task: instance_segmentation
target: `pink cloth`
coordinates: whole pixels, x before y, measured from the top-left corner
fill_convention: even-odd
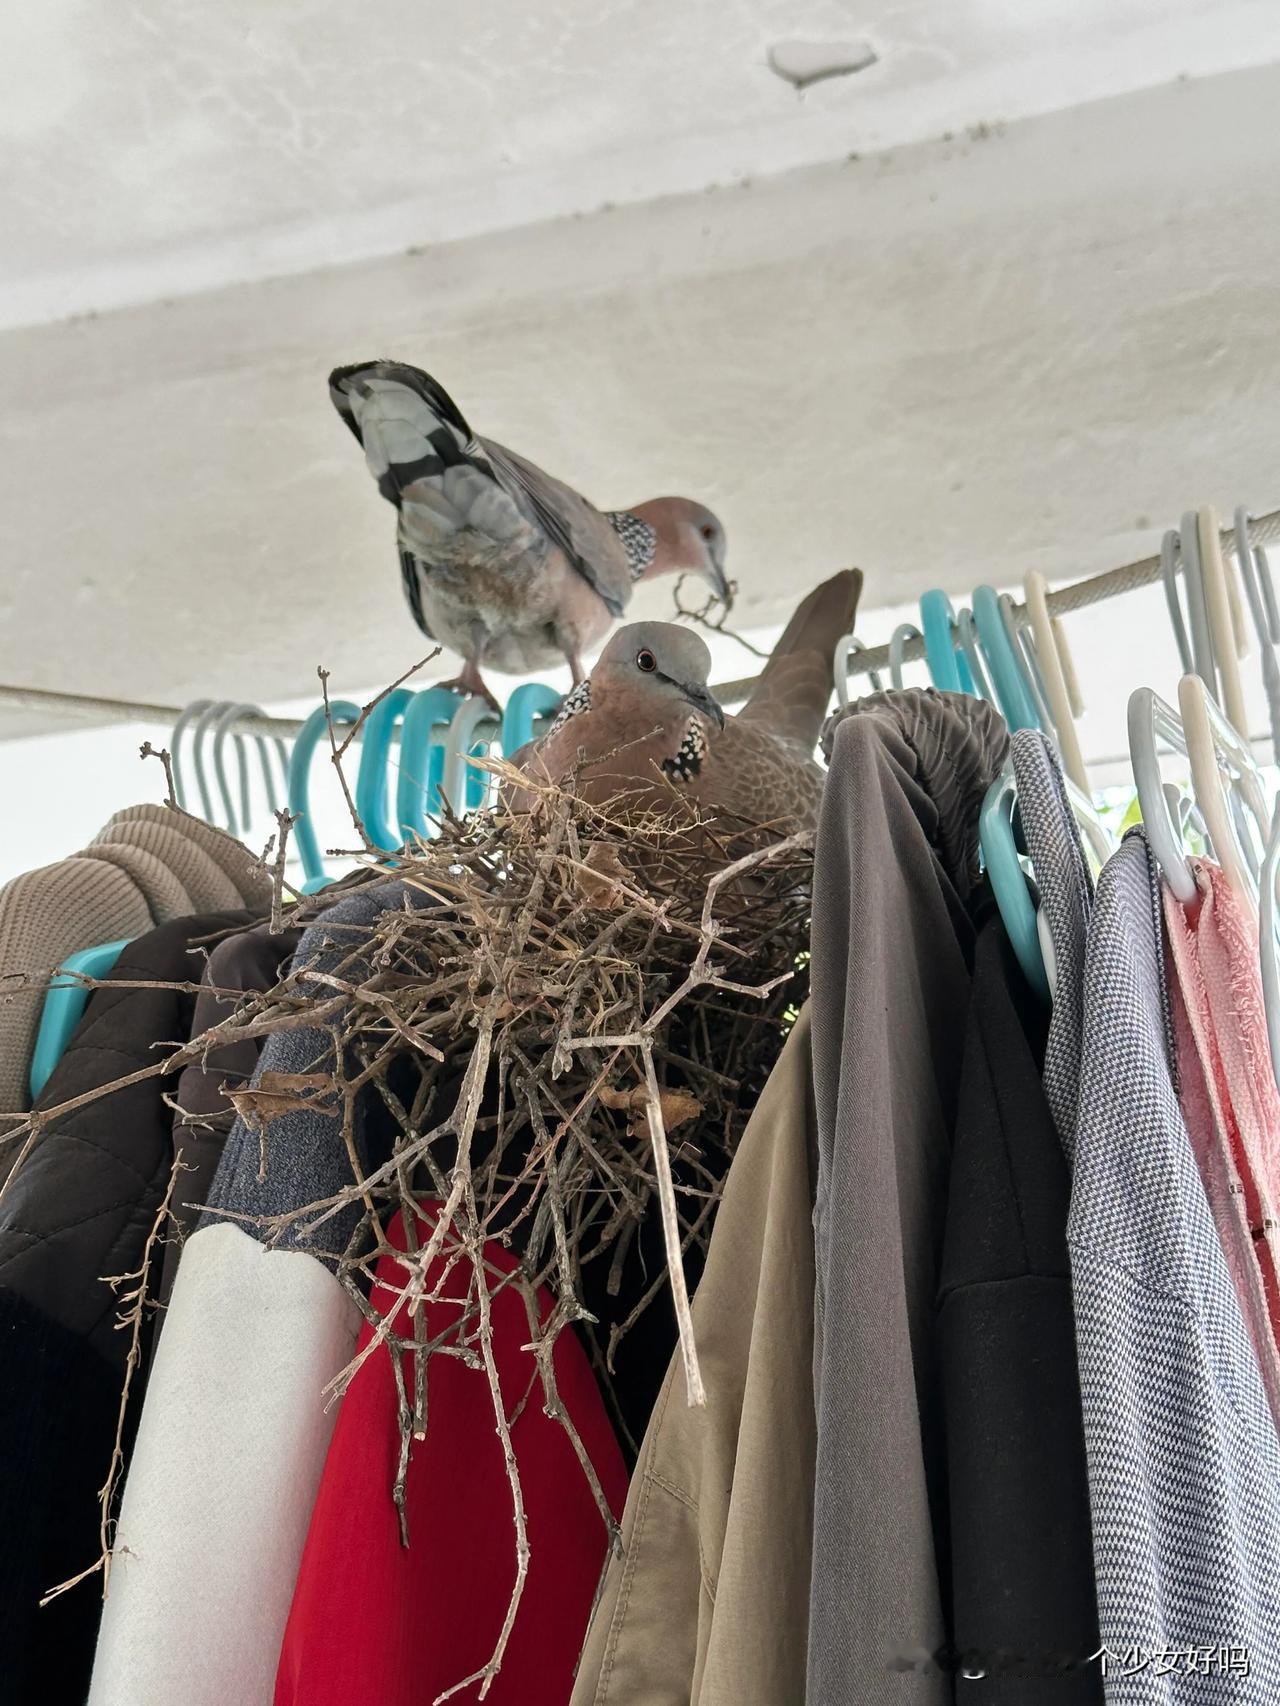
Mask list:
[[[1182,1109],[1199,1169],[1275,1418],[1280,1427],[1280,1266],[1277,1262],[1275,1204],[1280,1198],[1280,1101],[1271,1064],[1259,970],[1256,926],[1217,865],[1193,860],[1198,895],[1185,908],[1165,889],[1165,913],[1171,964],[1169,982]]]

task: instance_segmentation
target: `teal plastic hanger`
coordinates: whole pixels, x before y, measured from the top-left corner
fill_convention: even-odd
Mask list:
[[[973,594],[973,613],[979,637],[987,662],[998,703],[1011,732],[1023,729],[1039,729],[1041,725],[1024,673],[1024,666],[1015,653],[1008,634],[998,594],[991,586],[979,586]]]
[[[922,596],[920,603],[921,626],[925,645],[926,660],[934,686],[940,690],[973,694],[976,688],[966,658],[956,650],[957,639],[955,614],[949,596],[941,589],[931,589]]]
[[[64,960],[45,997],[29,1074],[30,1091],[33,1101],[39,1097],[65,1051],[68,1043],[86,1008],[91,989],[77,979],[62,976],[66,973],[78,973],[85,977],[102,978],[112,969],[130,939],[121,939],[76,952]]]
[[[438,789],[443,777],[445,756],[442,736],[462,702],[462,696],[448,688],[433,687],[416,693],[404,716],[401,731],[400,761],[397,785],[397,813],[403,844],[409,844],[415,837],[425,839],[431,834],[429,814],[439,809]]]
[[[562,702],[562,696],[545,684],[526,683],[516,689],[512,694],[503,713],[500,739],[504,757],[509,758],[533,737],[535,720],[540,715],[554,714]]]
[[[411,689],[400,687],[389,693],[378,702],[366,718],[361,734],[361,750],[355,788],[356,808],[370,841],[383,852],[392,853],[402,847],[402,839],[388,820],[388,771],[393,730],[404,718],[416,696]]]
[[[1046,1002],[1052,999],[1037,915],[1021,862],[1015,826],[1016,790],[1012,774],[1006,772],[991,785],[983,802],[979,820],[980,841],[984,864],[1008,935],[1021,969],[1033,990]]]
[[[309,812],[309,790],[310,768],[315,748],[322,735],[327,741],[329,721],[325,706],[321,705],[308,716],[295,740],[289,763],[288,782],[288,801],[290,813],[297,818],[293,831],[294,842],[304,871],[303,893],[314,893],[333,880],[325,872],[318,842]],[[353,725],[360,716],[360,707],[350,701],[332,701],[329,708],[335,727]]]

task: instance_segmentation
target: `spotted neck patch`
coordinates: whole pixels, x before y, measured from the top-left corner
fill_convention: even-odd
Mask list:
[[[621,541],[627,554],[629,571],[633,581],[638,579],[652,564],[656,550],[656,529],[650,524],[630,512],[605,512],[605,518],[611,525]]]
[[[560,708],[547,731],[548,735],[555,733],[573,717],[591,709],[591,695],[589,677],[577,684],[562,701]]]
[[[688,722],[680,745],[675,755],[662,760],[662,769],[667,776],[677,783],[687,784],[700,773],[707,750],[707,738],[701,719],[693,716]]]

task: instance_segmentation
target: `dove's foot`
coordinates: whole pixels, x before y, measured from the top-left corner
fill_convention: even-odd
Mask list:
[[[492,692],[486,686],[481,676],[478,665],[473,661],[468,661],[458,676],[438,684],[443,688],[466,695],[479,696],[486,700],[496,713],[501,717],[503,707]]]

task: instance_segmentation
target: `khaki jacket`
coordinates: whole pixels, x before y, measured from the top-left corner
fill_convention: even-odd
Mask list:
[[[805,1008],[774,1069],[731,1166],[692,1314],[707,1399],[704,1409],[689,1408],[678,1358],[673,1360],[645,1437],[623,1517],[622,1554],[611,1562],[581,1660],[571,1706],[800,1706],[804,1703],[815,1452],[813,1366],[812,1096],[809,1015]]]

